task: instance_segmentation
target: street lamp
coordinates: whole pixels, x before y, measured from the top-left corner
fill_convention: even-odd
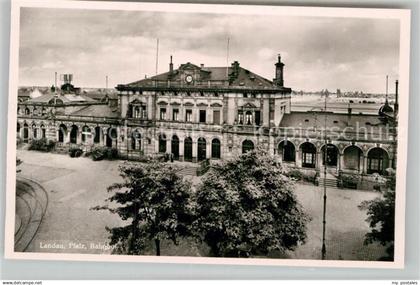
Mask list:
[[[324,152],[324,170],[323,201],[323,216],[322,227],[323,225],[322,232],[322,240],[321,259],[325,261],[326,255],[326,246],[325,242],[326,230],[326,213],[327,191],[326,185],[327,167],[327,153],[328,149],[327,128],[327,116],[326,112],[327,106],[327,96],[325,93],[324,102],[324,110],[323,108],[324,116],[324,147],[325,145]],[[313,108],[309,111],[312,111],[316,108]],[[314,121],[317,121],[316,117]]]

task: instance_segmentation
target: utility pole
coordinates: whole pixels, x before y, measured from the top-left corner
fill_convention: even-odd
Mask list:
[[[325,233],[326,235],[326,212],[327,190],[326,186],[327,166],[327,153],[328,149],[327,130],[327,115],[326,111],[327,105],[327,95],[325,95],[324,102],[324,147],[325,145],[324,152],[324,177],[323,198],[323,216],[322,243],[322,251],[321,249],[322,256],[322,260],[325,260],[326,256]]]

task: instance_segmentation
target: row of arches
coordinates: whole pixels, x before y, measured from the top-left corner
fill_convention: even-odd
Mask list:
[[[368,174],[375,173],[384,173],[385,169],[388,168],[390,159],[387,151],[380,147],[374,147],[367,152],[366,159],[366,171]],[[358,146],[352,145],[345,148],[342,155],[343,157],[343,168],[350,170],[355,170],[359,171],[364,167],[365,163],[364,159],[365,159],[363,151]],[[304,142],[299,147],[301,166],[308,168],[315,168],[317,163],[317,156],[318,154],[316,146],[310,142]],[[322,145],[320,159],[322,161],[322,165],[326,165],[330,167],[338,167],[340,162],[340,153],[338,147],[332,144]],[[282,156],[282,160],[286,162],[296,162],[296,149],[294,144],[289,141],[283,141],[278,144],[278,154]]]
[[[17,114],[21,114],[27,116],[33,115],[38,116],[43,116],[47,114],[47,108],[43,107],[38,107],[40,108],[35,107],[31,108],[27,107],[22,108],[19,106],[18,105]]]
[[[106,147],[115,147],[117,143],[117,130],[112,127],[107,128],[105,133],[103,131],[102,127],[97,126],[93,129],[86,125],[81,127],[73,125],[69,128],[64,124],[60,124],[57,131],[58,143],[64,143],[68,142],[73,144],[86,143],[93,141],[94,144],[100,144],[103,140]],[[106,136],[104,140],[104,133]]]
[[[46,138],[46,128],[44,124],[42,124],[39,126],[34,123],[30,125],[26,122],[21,125],[18,121],[16,130],[17,132],[17,136],[23,139],[23,142],[27,143],[31,139],[39,139]]]
[[[158,138],[158,149],[159,153],[168,153],[166,152],[173,153],[174,159],[178,160],[180,157],[180,150],[181,140],[177,135],[173,135],[170,139],[170,145],[171,149],[167,151],[167,138],[165,134],[160,134]],[[193,161],[194,157],[194,149],[193,151],[194,145],[192,137],[186,137],[183,141],[183,159],[186,161]],[[204,137],[197,138],[196,147],[196,157],[197,161],[201,161],[207,159],[207,141]],[[217,138],[215,138],[210,141],[210,158],[215,159],[221,159],[221,141]]]

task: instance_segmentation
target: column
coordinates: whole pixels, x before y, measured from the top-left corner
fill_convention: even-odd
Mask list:
[[[344,167],[345,169],[344,158],[344,153],[342,154],[343,153],[339,153],[339,161],[338,166],[339,164],[339,169],[337,170],[342,171],[343,171]]]
[[[296,150],[295,159],[295,166],[298,167],[302,167],[302,154],[300,150],[298,149]]]
[[[206,141],[206,158],[210,159],[211,157],[211,141]]]
[[[363,174],[367,174],[368,162],[367,156],[363,156],[363,168],[362,172]]]
[[[170,154],[171,152],[172,154],[171,145],[172,147],[171,143],[171,140],[172,139],[168,138],[166,140],[166,153]]]
[[[192,147],[192,162],[197,162],[197,140],[194,140],[193,138]]]
[[[179,146],[179,161],[184,161],[184,138],[180,137]]]

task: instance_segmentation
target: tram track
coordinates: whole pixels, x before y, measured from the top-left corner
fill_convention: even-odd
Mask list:
[[[21,221],[19,228],[15,232],[15,239],[14,243],[15,247],[15,251],[20,252],[26,251],[38,232],[45,215],[48,204],[48,195],[44,188],[37,182],[33,180],[22,177],[18,177],[16,187],[16,203],[19,198],[25,208],[20,211],[25,211],[25,215],[20,215]]]

